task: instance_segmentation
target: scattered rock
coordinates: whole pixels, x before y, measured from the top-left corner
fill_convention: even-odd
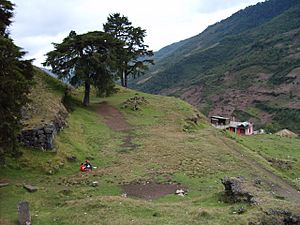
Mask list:
[[[239,208],[237,212],[238,214],[242,214],[246,212],[246,209],[244,207],[240,207],[242,208]]]
[[[284,221],[284,224],[287,225],[300,225],[300,215],[295,215],[291,214],[290,216],[286,216],[283,221]]]
[[[130,108],[134,111],[136,111],[140,109],[139,106],[148,102],[147,101],[143,96],[139,96],[137,95],[135,96],[131,98],[130,98],[123,103],[123,108]]]
[[[18,211],[18,221],[20,225],[29,225],[31,224],[31,220],[29,208],[29,203],[25,201],[23,202],[18,203],[17,207]]]
[[[224,177],[221,181],[225,188],[225,196],[227,200],[235,202],[239,202],[244,201],[250,203],[255,203],[255,201],[254,197],[250,192],[246,190],[246,183],[242,177],[234,177],[230,178],[228,177]]]
[[[292,163],[291,161],[276,159],[271,158],[273,159],[268,159],[268,163],[269,162],[271,163],[273,167],[276,167],[283,170],[287,170],[292,169]]]
[[[300,215],[296,215],[291,212],[291,211],[283,209],[269,209],[261,219],[257,222],[251,222],[251,224],[256,225],[267,224],[274,225],[272,224],[285,225],[300,225]]]
[[[98,185],[98,181],[93,181],[91,185],[93,187],[97,187]]]
[[[36,187],[31,185],[25,184],[23,186],[27,191],[31,192],[35,192],[39,189]]]
[[[175,192],[175,194],[179,196],[184,197],[186,193],[183,189],[177,189]]]
[[[159,213],[155,212],[151,215],[154,217],[159,217],[161,215]]]
[[[262,180],[258,178],[254,180],[254,183],[257,185],[261,185],[262,184]]]
[[[68,188],[65,188],[60,191],[59,192],[65,195],[69,195],[73,192]]]
[[[76,162],[77,161],[77,157],[75,156],[67,156],[67,160],[71,162]]]
[[[9,183],[0,183],[0,188],[3,187],[5,187],[9,185]]]

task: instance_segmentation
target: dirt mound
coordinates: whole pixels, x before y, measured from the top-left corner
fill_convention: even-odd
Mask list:
[[[164,184],[150,183],[147,183],[143,184],[126,184],[121,187],[124,193],[128,196],[142,198],[148,200],[153,200],[169,194],[175,194],[176,190],[181,189],[186,190],[186,188],[180,185],[176,184]]]
[[[274,134],[282,137],[289,137],[294,138],[298,137],[298,135],[287,129],[284,129]]]

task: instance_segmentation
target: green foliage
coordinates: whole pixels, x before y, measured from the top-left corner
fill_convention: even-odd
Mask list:
[[[144,44],[144,38],[146,35],[146,31],[140,27],[134,27],[127,17],[122,16],[118,13],[113,13],[107,18],[107,22],[103,26],[105,32],[110,34],[124,43],[124,47],[119,53],[118,63],[119,69],[119,75],[121,82],[121,86],[127,87],[128,78],[131,74],[134,78],[140,75],[147,69],[148,69],[147,64],[153,64],[153,60],[149,59],[153,54],[152,50],[147,50],[148,46]]]
[[[69,80],[71,84],[78,86],[85,84],[85,93],[83,101],[83,105],[89,105],[90,99],[90,85],[93,84],[98,90],[98,94],[110,94],[114,86],[113,80],[114,78],[114,73],[116,69],[116,56],[119,50],[117,49],[122,49],[122,43],[108,34],[99,31],[89,32],[78,36],[75,31],[71,31],[68,37],[65,38],[61,44],[54,44],[55,49],[47,54],[47,58],[44,64],[46,66],[51,66],[54,73],[58,74],[59,78],[63,78]]]
[[[7,31],[6,29],[11,23],[12,22],[11,19],[13,16],[13,14],[14,4],[7,0],[0,0],[0,35],[3,36],[7,36]]]
[[[30,60],[22,60],[22,57],[26,54],[21,49],[14,44],[12,39],[10,39],[7,30],[7,26],[11,23],[11,19],[13,7],[13,4],[8,1],[4,0],[0,1],[0,77],[0,131],[0,162],[4,162],[5,154],[11,154],[15,155],[18,153],[16,140],[18,132],[20,131],[21,127],[20,121],[22,117],[22,108],[28,101],[27,95],[29,92],[33,75],[33,69]]]
[[[299,128],[300,120],[300,109],[286,108],[279,108],[271,105],[266,102],[264,102],[256,101],[255,106],[260,109],[270,113],[274,115],[273,116],[274,122],[272,123],[266,124],[266,128],[269,132],[273,132],[277,131],[281,129],[287,128],[296,132],[300,132],[300,126]]]

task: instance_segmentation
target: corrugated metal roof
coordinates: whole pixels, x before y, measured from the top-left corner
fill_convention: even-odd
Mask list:
[[[235,127],[236,128],[241,126],[246,127],[247,127],[251,124],[248,122],[243,122],[231,121],[229,125],[231,127]]]
[[[227,120],[230,119],[225,117],[219,116],[211,116],[211,118],[219,119],[223,119]]]

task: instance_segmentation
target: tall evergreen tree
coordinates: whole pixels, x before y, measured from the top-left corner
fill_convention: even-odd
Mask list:
[[[18,152],[16,137],[21,128],[20,120],[22,116],[21,113],[22,107],[29,101],[27,95],[31,87],[33,74],[33,69],[30,60],[22,60],[22,57],[26,54],[21,49],[14,44],[8,33],[7,28],[11,23],[11,19],[13,15],[13,10],[14,6],[10,1],[4,0],[0,0],[0,97],[0,161],[3,162],[6,154],[11,154],[16,155]]]
[[[121,82],[121,86],[127,87],[128,78],[131,74],[134,78],[141,74],[147,69],[149,64],[153,64],[153,60],[149,58],[153,55],[153,51],[147,49],[149,46],[144,44],[144,38],[146,35],[146,31],[140,27],[134,27],[127,17],[119,15],[121,13],[115,13],[108,16],[107,21],[103,26],[105,32],[111,34],[116,38],[125,43],[122,50],[119,54],[118,62],[119,68],[119,75]]]
[[[118,49],[122,49],[122,43],[117,39],[106,33],[99,31],[89,32],[78,36],[75,31],[71,31],[69,35],[59,44],[54,43],[55,50],[47,53],[47,58],[43,66],[51,66],[54,73],[58,74],[59,78],[63,78],[68,80],[73,85],[79,86],[84,84],[85,90],[83,102],[85,106],[89,105],[90,99],[90,87],[92,83],[98,90],[98,94],[109,94],[111,91],[114,85],[113,81],[116,67],[115,60]]]

